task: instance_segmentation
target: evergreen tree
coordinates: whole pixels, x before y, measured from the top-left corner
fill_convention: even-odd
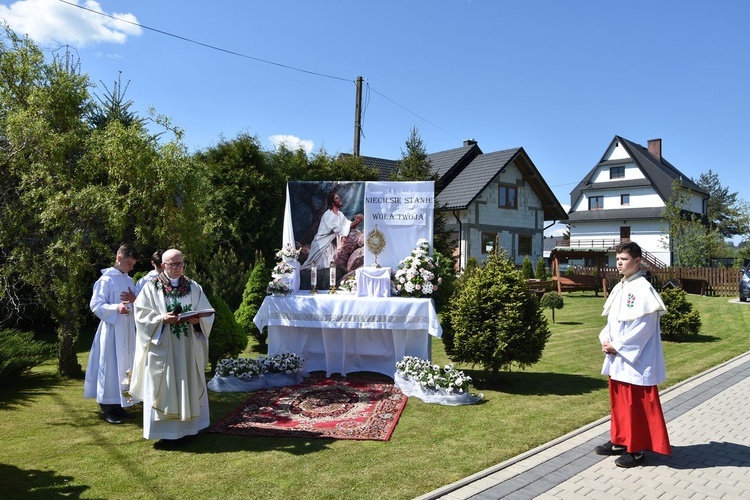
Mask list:
[[[701,173],[696,183],[708,192],[707,217],[712,228],[717,230],[724,238],[729,238],[750,233],[750,215],[747,204],[738,198],[738,192],[730,193],[728,187],[722,186],[718,175],[709,169],[707,173]]]
[[[500,369],[510,368],[514,363],[523,368],[539,361],[550,334],[546,318],[541,312],[536,296],[528,290],[525,282],[520,273],[504,254],[492,252],[483,267],[472,271],[462,277],[460,286],[443,315],[444,341],[446,352],[452,361],[460,363],[480,364],[495,377]]]
[[[522,263],[521,274],[523,278],[527,280],[532,278],[533,274],[533,266],[531,262],[530,258],[527,254],[524,259]]]
[[[544,281],[548,280],[547,269],[544,260],[541,256],[536,262],[535,273],[535,278]]]
[[[247,346],[248,338],[244,330],[240,327],[227,303],[219,295],[210,295],[209,301],[216,312],[210,335],[209,348],[209,361],[211,365],[211,372],[215,374],[217,364],[220,359],[237,357]]]
[[[562,296],[557,292],[551,291],[544,294],[540,300],[540,307],[545,308],[550,308],[552,312],[552,318],[554,324],[555,322],[555,309],[562,309],[564,305],[564,301]]]
[[[265,346],[267,339],[267,329],[265,328],[260,332],[253,322],[253,319],[260,307],[266,295],[266,288],[270,279],[270,272],[261,254],[256,254],[256,260],[247,282],[239,308],[235,312],[235,317],[238,323],[245,333],[253,337],[258,342],[260,346]]]

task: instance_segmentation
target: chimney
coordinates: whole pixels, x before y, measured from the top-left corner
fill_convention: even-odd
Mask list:
[[[466,146],[472,146],[477,144],[477,142],[475,139],[471,138],[472,139],[467,139],[463,141],[463,145]]]
[[[662,157],[662,139],[652,139],[648,141],[648,151],[660,161],[661,161]]]

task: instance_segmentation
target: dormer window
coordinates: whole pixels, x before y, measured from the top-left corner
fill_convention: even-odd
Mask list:
[[[604,197],[602,196],[594,196],[588,198],[589,206],[589,210],[596,210],[603,209],[603,203]]]
[[[625,177],[625,167],[623,166],[614,166],[609,168],[610,178],[611,179],[620,179]]]

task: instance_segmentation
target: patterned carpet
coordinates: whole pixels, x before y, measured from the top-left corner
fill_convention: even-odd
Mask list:
[[[329,378],[320,372],[307,377],[300,385],[260,390],[253,393],[248,400],[211,428],[210,432],[240,435],[369,440],[389,440],[407,400],[391,379],[382,375],[367,373],[355,373],[342,377],[335,375]]]

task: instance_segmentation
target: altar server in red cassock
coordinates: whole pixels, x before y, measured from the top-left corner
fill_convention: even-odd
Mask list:
[[[660,297],[639,269],[642,256],[641,248],[634,241],[620,244],[616,249],[617,267],[623,278],[614,288],[606,301],[602,315],[607,316],[607,323],[599,335],[602,351],[606,353],[601,374],[608,376],[611,408],[611,420],[610,441],[594,448],[596,453],[602,455],[620,455],[615,463],[620,467],[633,467],[644,463],[644,450],[667,455],[672,452],[660,401],[657,385],[666,381],[666,372],[661,341],[660,316],[666,312],[666,308]]]

